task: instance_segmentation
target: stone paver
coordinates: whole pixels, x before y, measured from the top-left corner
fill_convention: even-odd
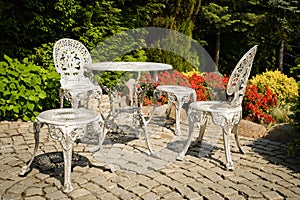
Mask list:
[[[235,171],[227,171],[224,165],[225,159],[221,131],[210,124],[204,138],[205,156],[201,152],[204,148],[200,149],[192,143],[191,147],[183,161],[176,161],[176,155],[182,149],[188,135],[184,130],[182,136],[175,136],[169,128],[163,126],[163,121],[154,119],[149,128],[150,139],[154,149],[160,154],[160,158],[154,158],[147,155],[146,143],[143,136],[136,138],[131,128],[128,128],[130,117],[124,117],[125,124],[120,133],[113,133],[105,139],[104,146],[99,152],[92,154],[87,150],[87,146],[83,144],[76,144],[75,152],[79,155],[79,160],[75,161],[72,173],[72,182],[74,189],[70,194],[62,192],[63,180],[63,160],[56,157],[49,161],[49,156],[62,151],[59,143],[48,136],[47,128],[42,128],[38,153],[38,159],[34,160],[33,170],[24,177],[19,177],[18,173],[23,165],[30,159],[34,146],[32,122],[0,122],[0,199],[24,199],[28,200],[51,199],[142,199],[146,200],[159,199],[263,199],[300,199],[300,161],[299,156],[286,154],[287,145],[263,139],[256,139],[241,137],[240,142],[245,147],[246,155],[240,154],[232,137],[232,156],[235,167]],[[183,120],[182,129],[187,131],[187,122]],[[117,170],[113,172],[109,171],[113,165]],[[119,138],[113,142],[112,138]]]

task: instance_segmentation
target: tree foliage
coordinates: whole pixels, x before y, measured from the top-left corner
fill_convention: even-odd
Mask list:
[[[216,59],[220,72],[229,74],[240,57],[245,51],[255,44],[259,44],[259,51],[255,61],[253,74],[260,73],[267,69],[274,70],[278,69],[282,55],[284,73],[288,74],[290,68],[297,66],[296,60],[299,55],[300,19],[299,15],[300,7],[298,1],[280,0],[215,0],[211,1],[201,0],[184,1],[180,0],[153,0],[145,1],[123,0],[51,0],[47,1],[27,0],[16,1],[4,0],[0,2],[1,21],[0,42],[1,49],[0,56],[1,61],[4,54],[14,58],[22,59],[29,56],[38,60],[36,64],[47,63],[43,56],[51,60],[51,48],[55,41],[64,37],[68,37],[80,40],[90,49],[92,49],[107,38],[115,34],[125,30],[149,26],[161,27],[178,31],[190,37],[199,41],[214,58],[217,50],[220,60]],[[187,71],[193,68],[182,58],[169,52],[147,50],[147,60],[151,61],[168,62],[181,71]],[[191,49],[183,48],[181,52],[186,52]],[[45,55],[44,50],[50,54]]]

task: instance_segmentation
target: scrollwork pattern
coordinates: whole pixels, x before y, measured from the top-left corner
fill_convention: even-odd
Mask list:
[[[49,125],[49,130],[50,136],[54,139],[58,140],[61,144],[63,148],[63,149],[67,151],[73,147],[73,144],[76,140],[81,138],[84,137],[85,133],[87,128],[86,125],[76,126],[77,127],[71,126],[65,126]]]
[[[238,124],[241,118],[241,112],[226,113],[212,112],[211,115],[214,123],[217,125],[221,126],[224,130],[228,130],[229,127],[231,129],[234,124]]]

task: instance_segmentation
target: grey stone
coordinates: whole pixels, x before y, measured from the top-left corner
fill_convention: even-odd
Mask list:
[[[56,190],[56,191],[49,193],[47,193],[45,197],[49,199],[60,199],[68,197],[60,190]]]
[[[74,190],[68,194],[71,198],[77,198],[83,196],[89,195],[91,193],[87,190],[82,188]]]
[[[246,120],[241,120],[238,127],[238,131],[239,135],[249,137],[256,138],[260,138],[266,135],[267,131],[267,129],[262,125]]]
[[[43,195],[43,191],[42,188],[28,188],[25,192],[25,196],[28,196],[41,195],[39,196]]]
[[[143,195],[142,194],[142,199],[145,200],[155,200],[160,199],[160,197],[154,193],[153,192],[149,192],[147,193]]]
[[[264,192],[262,193],[263,195],[266,199],[274,200],[278,200],[285,199],[276,192],[274,191],[267,191],[269,192]]]

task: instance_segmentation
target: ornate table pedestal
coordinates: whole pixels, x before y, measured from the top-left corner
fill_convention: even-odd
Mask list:
[[[23,166],[20,175],[24,176],[26,174],[30,171],[30,167],[35,157],[38,148],[39,142],[39,137],[40,129],[45,123],[48,127],[49,133],[52,138],[58,140],[62,147],[64,162],[64,187],[63,191],[67,193],[72,191],[73,189],[71,182],[71,168],[73,145],[76,140],[88,138],[93,144],[98,143],[100,149],[103,141],[105,137],[104,123],[101,117],[94,111],[82,108],[78,109],[62,108],[64,109],[56,109],[45,111],[39,114],[33,124],[35,144],[33,155],[31,159],[27,165]]]

